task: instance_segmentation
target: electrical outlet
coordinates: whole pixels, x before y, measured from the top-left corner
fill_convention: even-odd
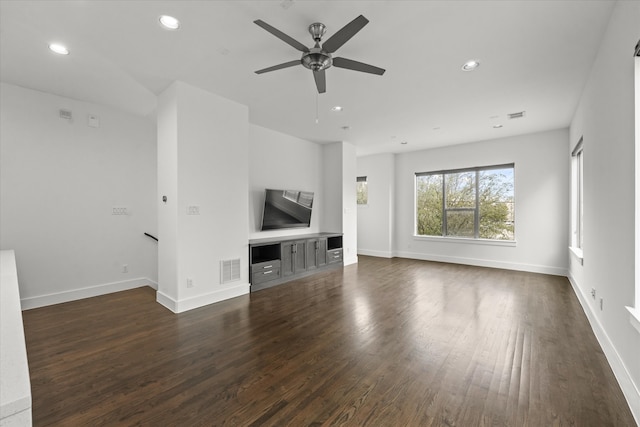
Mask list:
[[[593,288],[591,290],[591,295],[594,300],[595,300],[596,296],[596,290],[597,289]]]
[[[603,308],[603,298],[600,298],[600,309],[602,312]]]
[[[128,273],[128,264],[123,264],[122,267],[122,273]]]
[[[187,278],[186,282],[187,286],[187,288],[192,288],[194,286],[193,281],[193,279],[191,278]]]
[[[187,207],[187,215],[200,215],[200,206],[194,205],[192,205]]]

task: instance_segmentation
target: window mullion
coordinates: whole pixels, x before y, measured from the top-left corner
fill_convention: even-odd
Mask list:
[[[447,204],[446,193],[446,189],[445,180],[446,174],[442,173],[442,195],[443,193],[442,202],[442,237],[446,236],[447,226],[446,205]]]

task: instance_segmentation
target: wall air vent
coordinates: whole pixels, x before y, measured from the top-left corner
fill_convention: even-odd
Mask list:
[[[240,259],[234,259],[232,260],[224,260],[220,261],[221,280],[221,284],[223,284],[239,280],[240,278]]]
[[[523,118],[525,115],[525,111],[521,111],[521,112],[512,113],[508,114],[508,118],[510,119],[514,119]]]
[[[72,120],[72,111],[68,110],[60,109],[59,111],[59,115],[61,119],[70,120]]]

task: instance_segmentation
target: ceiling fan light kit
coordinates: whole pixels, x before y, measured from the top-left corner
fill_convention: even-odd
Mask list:
[[[365,26],[369,22],[364,16],[360,15],[329,38],[325,43],[321,44],[322,38],[326,31],[326,26],[321,23],[314,23],[309,26],[308,30],[315,43],[314,47],[308,48],[303,44],[261,20],[253,21],[259,26],[303,53],[301,59],[292,61],[259,70],[254,73],[260,74],[294,66],[301,65],[313,72],[318,93],[326,93],[326,83],[325,70],[332,66],[379,75],[383,75],[386,70],[371,65],[340,57],[333,58],[331,54],[335,52]]]

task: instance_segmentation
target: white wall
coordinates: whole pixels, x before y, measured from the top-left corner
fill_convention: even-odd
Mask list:
[[[640,38],[640,2],[620,1],[616,5],[570,129],[570,141],[565,147],[565,159],[572,148],[583,136],[584,158],[584,266],[572,259],[570,267],[570,277],[595,332],[635,414],[636,420],[640,420],[640,334],[631,326],[629,314],[624,307],[634,305],[634,265],[637,261],[638,254],[634,252],[634,231],[635,227],[634,208],[635,195],[634,184],[634,66],[633,49]],[[591,288],[596,289],[596,299],[591,298]],[[599,306],[599,299],[603,297],[603,310]]]
[[[158,121],[159,167],[158,207],[159,217],[159,260],[174,267],[160,270],[158,286],[158,301],[175,312],[180,312],[249,292],[248,271],[248,190],[249,186],[248,153],[248,107],[182,82],[175,82],[160,96]],[[220,261],[240,259],[240,279],[222,284]],[[188,215],[188,206],[199,207],[199,215]],[[175,230],[175,239],[164,239],[165,230],[170,235]],[[163,195],[170,197],[166,203],[160,201]],[[161,178],[166,172],[169,179]]]
[[[357,250],[359,254],[390,258],[393,254],[393,234],[395,223],[393,216],[395,208],[394,194],[395,190],[395,154],[381,154],[357,158],[357,176],[367,176],[368,204],[357,206]]]
[[[322,146],[318,144],[255,125],[249,125],[249,222],[248,226],[250,239],[256,238],[313,233],[324,231],[320,226],[324,205],[322,175]],[[314,202],[310,227],[265,231],[260,231],[265,192],[265,188],[310,191],[314,192]]]
[[[155,125],[147,119],[105,107],[2,83],[0,93],[0,249],[15,249],[23,308],[30,308],[153,283],[156,279],[157,259],[157,244],[142,233],[155,233],[157,228],[154,199],[156,192],[156,158]],[[87,127],[87,114],[99,115],[100,128]],[[67,121],[59,117],[59,108],[73,111],[73,121]],[[114,206],[129,208],[130,215],[112,216]],[[128,273],[122,273],[123,264],[128,264]]]
[[[396,155],[395,174],[396,214],[396,255],[401,257],[432,260],[564,275],[566,275],[568,261],[567,248],[568,244],[569,196],[569,163],[566,153],[569,131],[565,129],[421,151]],[[416,172],[422,172],[504,164],[515,163],[515,219],[516,246],[511,246],[458,242],[447,240],[427,240],[414,237],[414,185]]]
[[[342,223],[343,241],[343,253],[344,265],[350,265],[358,262],[357,255],[357,202],[356,187],[357,165],[356,148],[353,144],[346,142],[341,142],[342,154],[342,180],[341,184],[343,224]]]

